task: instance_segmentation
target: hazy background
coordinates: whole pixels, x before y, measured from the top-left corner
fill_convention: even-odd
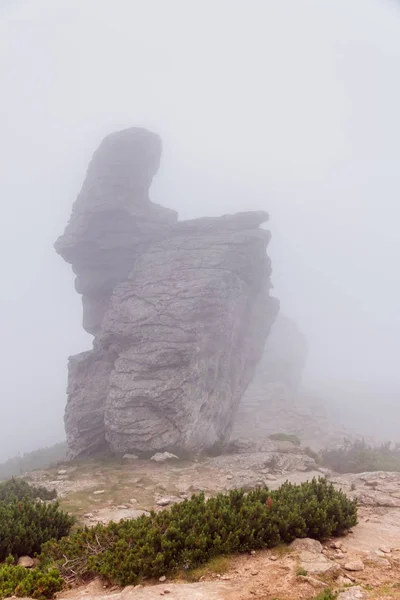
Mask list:
[[[0,458],[62,439],[68,355],[91,347],[90,337],[82,331],[80,297],[74,292],[72,270],[55,254],[52,245],[65,226],[92,153],[106,133],[133,125],[147,126],[163,135],[164,147],[162,166],[152,191],[152,199],[178,210],[182,218],[266,208],[271,214],[273,281],[284,312],[294,318],[307,336],[311,350],[306,379],[311,385],[337,381],[388,390],[387,403],[399,403],[400,369],[399,195],[400,191],[400,4],[386,0],[0,0],[0,265],[1,283],[0,306]]]

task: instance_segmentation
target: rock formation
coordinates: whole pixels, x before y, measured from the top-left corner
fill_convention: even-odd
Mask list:
[[[229,435],[235,413],[262,353],[268,333],[278,311],[278,301],[269,295],[271,266],[265,250],[271,234],[259,227],[269,216],[262,211],[177,222],[177,213],[150,202],[149,188],[160,163],[161,142],[158,136],[143,129],[133,128],[107,136],[94,155],[64,234],[56,242],[56,250],[72,267],[76,277],[76,290],[82,295],[84,328],[94,336],[93,350],[69,358],[68,400],[64,422],[71,456],[88,455],[103,447],[119,452],[171,449],[201,450],[225,440]]]

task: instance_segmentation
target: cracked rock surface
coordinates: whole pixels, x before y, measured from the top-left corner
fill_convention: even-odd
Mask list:
[[[161,142],[158,136],[143,129],[134,128],[115,133],[105,138],[94,155],[64,234],[56,241],[56,251],[71,265],[76,276],[76,289],[82,295],[84,328],[94,336],[93,350],[69,358],[68,401],[64,418],[71,457],[89,455],[104,447],[122,453],[133,451],[145,452],[172,449],[198,451],[227,440],[241,398],[252,379],[270,329],[278,311],[278,301],[269,294],[271,268],[266,249],[271,235],[259,226],[269,218],[263,211],[178,222],[176,212],[151,203],[148,190],[161,160]]]

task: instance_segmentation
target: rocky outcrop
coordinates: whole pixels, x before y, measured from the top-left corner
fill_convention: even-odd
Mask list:
[[[233,438],[242,437],[263,438],[272,433],[281,432],[294,433],[300,435],[302,440],[314,438],[312,429],[318,428],[317,422],[320,417],[324,421],[319,409],[310,399],[305,400],[300,391],[302,375],[307,360],[308,348],[306,339],[299,329],[294,321],[280,314],[277,318],[268,337],[262,357],[257,367],[255,377],[247,389],[238,409],[233,430]]]
[[[70,358],[68,396],[65,420],[68,441],[72,456],[90,454],[103,447],[119,452],[171,449],[201,450],[227,439],[241,398],[252,379],[270,328],[278,311],[278,302],[269,295],[271,267],[266,252],[270,234],[259,227],[269,217],[263,211],[178,222],[176,213],[150,202],[148,190],[160,162],[161,144],[158,136],[143,129],[129,129],[107,137],[94,155],[65,232],[56,242],[56,250],[72,267],[76,276],[76,290],[83,295],[84,328],[95,336],[93,350]]]

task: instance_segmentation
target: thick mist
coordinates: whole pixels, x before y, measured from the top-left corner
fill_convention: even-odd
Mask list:
[[[400,81],[396,75],[400,59],[400,10],[398,3],[381,0],[269,0],[201,2],[150,0],[59,0],[13,1],[0,3],[0,163],[1,223],[0,250],[2,282],[0,301],[1,353],[1,390],[0,459],[62,439],[68,355],[90,347],[90,337],[82,331],[80,298],[73,290],[73,273],[55,253],[52,243],[63,231],[92,153],[106,134],[125,127],[141,125],[160,133],[164,146],[162,165],[152,188],[152,200],[178,210],[182,219],[254,209],[266,209],[271,215],[269,226],[273,236],[269,251],[273,262],[275,295],[280,298],[283,312],[295,320],[311,346],[305,382],[319,389],[326,384],[343,400],[343,386],[380,389],[390,405],[399,402],[400,376],[397,359],[400,355],[399,202]]]

